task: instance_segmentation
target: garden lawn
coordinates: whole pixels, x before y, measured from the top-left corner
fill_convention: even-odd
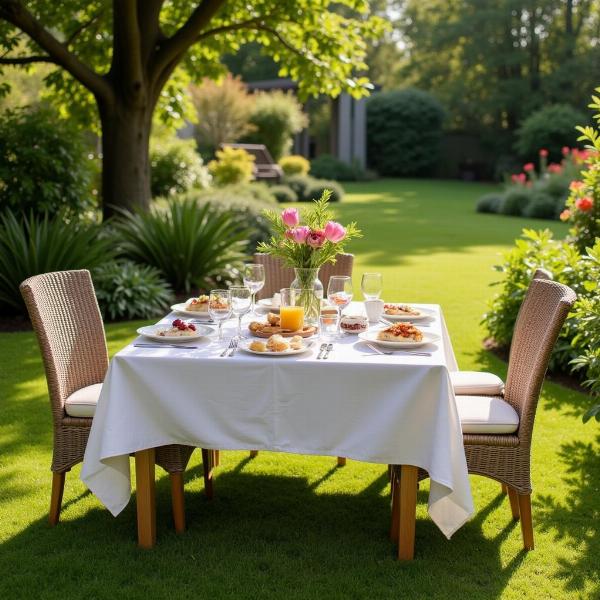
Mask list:
[[[215,483],[217,497],[210,503],[204,498],[199,452],[195,452],[186,478],[188,532],[178,537],[171,524],[168,477],[158,469],[158,546],[150,552],[136,548],[135,500],[115,520],[79,482],[79,467],[67,476],[62,522],[54,529],[47,524],[52,433],[44,375],[37,346],[32,333],[0,334],[0,598],[282,598],[445,598],[449,599],[584,598],[600,597],[600,441],[598,424],[582,425],[580,417],[590,398],[552,383],[545,384],[534,435],[533,462],[535,552],[523,552],[519,523],[512,522],[507,498],[501,495],[499,484],[475,476],[471,480],[477,514],[448,542],[426,514],[428,484],[420,486],[414,563],[400,564],[395,559],[395,549],[387,536],[389,521],[389,490],[385,467],[348,461],[347,467],[336,468],[334,457],[318,458],[261,452],[254,461],[241,452],[223,452]],[[455,182],[402,180],[348,185],[346,200],[335,208],[342,221],[356,220],[366,235],[350,248],[356,253],[355,290],[359,295],[360,274],[366,270],[383,272],[386,299],[442,303],[461,369],[492,369],[504,377],[507,366],[481,349],[482,330],[479,323],[496,276],[492,269],[500,252],[510,247],[522,228],[548,226],[561,235],[566,231],[561,224],[474,213],[475,199],[493,187]],[[107,326],[111,355],[133,337],[137,322]]]

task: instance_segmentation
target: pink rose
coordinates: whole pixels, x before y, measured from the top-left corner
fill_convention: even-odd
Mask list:
[[[539,151],[539,155],[542,157],[547,157],[548,155],[548,150],[546,149],[542,149]]]
[[[306,243],[313,248],[318,249],[316,248],[321,248],[326,240],[325,234],[323,230],[312,230],[308,235],[306,239]]]
[[[560,220],[564,222],[569,220],[571,216],[571,213],[569,209],[564,209],[560,214]]]
[[[563,169],[562,165],[556,163],[552,163],[548,165],[547,169],[549,173],[559,174],[562,173]]]
[[[570,148],[568,146],[564,146],[561,151],[563,155],[564,156],[568,156],[570,152]]]
[[[585,185],[583,181],[575,180],[570,183],[569,188],[571,191],[576,192],[580,191]]]
[[[310,232],[310,228],[306,226],[297,227],[287,231],[291,234],[291,239],[293,239],[296,243],[301,244],[305,243]]]
[[[593,207],[593,199],[587,196],[585,196],[576,200],[575,205],[580,211],[585,212],[590,211]]]
[[[281,216],[283,223],[288,227],[295,227],[299,222],[299,214],[297,209],[293,208],[288,208],[282,211]]]
[[[532,163],[525,163],[527,164],[523,165],[523,170],[526,172],[530,172],[535,170],[535,165]]]
[[[346,235],[346,229],[342,225],[338,223],[333,221],[329,221],[326,225],[324,230],[324,234],[327,240],[334,243],[337,243],[344,239]]]

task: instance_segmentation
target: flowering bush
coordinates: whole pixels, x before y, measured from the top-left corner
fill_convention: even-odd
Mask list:
[[[307,175],[310,168],[310,162],[302,156],[298,155],[292,155],[283,157],[278,161],[283,171],[285,176],[300,175]]]
[[[539,152],[539,163],[537,167],[534,163],[530,162],[523,165],[521,172],[507,176],[502,200],[491,205],[487,202],[478,202],[477,208],[478,212],[495,212],[508,215],[551,219],[558,218],[565,207],[565,203],[569,195],[569,185],[572,180],[579,178],[589,158],[590,154],[588,150],[580,150],[576,148],[563,147],[562,152],[563,157],[560,163],[548,162],[549,151],[543,148]]]
[[[335,262],[336,255],[343,252],[345,243],[354,237],[360,237],[361,233],[354,222],[345,227],[333,220],[333,214],[329,209],[329,199],[331,192],[326,189],[319,200],[315,200],[312,208],[300,212],[294,208],[287,208],[279,214],[274,211],[266,211],[265,214],[272,226],[273,234],[270,241],[259,244],[258,252],[280,257],[288,266],[299,268],[317,268],[328,262]]]
[[[581,126],[577,128],[581,134],[579,141],[587,142],[584,159],[585,168],[581,172],[581,178],[573,180],[570,185],[570,193],[565,210],[561,214],[561,220],[566,221],[572,224],[570,232],[574,243],[580,252],[584,252],[586,248],[593,246],[600,235],[600,128],[591,126]],[[598,111],[593,117],[600,125],[600,98],[593,97],[593,102],[588,106]],[[595,90],[600,93],[600,87]]]

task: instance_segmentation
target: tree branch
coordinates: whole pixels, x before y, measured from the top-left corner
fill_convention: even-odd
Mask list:
[[[24,65],[36,63],[51,63],[56,64],[56,60],[49,56],[45,55],[32,55],[34,56],[20,57],[0,57],[0,65]]]
[[[184,25],[175,33],[160,44],[158,49],[155,54],[152,67],[153,79],[162,79],[161,75],[164,69],[168,69],[175,59],[182,57],[185,52],[196,40],[200,31],[207,25],[215,14],[224,3],[225,0],[202,0],[192,13]]]
[[[231,24],[218,27],[204,31],[197,36],[195,41],[196,41],[222,33],[247,28],[256,28],[260,25],[264,25],[264,21],[273,15],[269,15],[267,16],[262,16]]]
[[[86,65],[75,55],[69,51],[65,45],[61,43],[47,30],[41,24],[18,0],[0,0],[0,19],[4,19],[25,33],[42,48],[46,51],[56,64],[61,66],[96,96],[109,101],[113,93],[110,84],[102,77]]]
[[[73,42],[83,31],[89,27],[101,16],[105,9],[102,9],[99,11],[87,21],[79,25],[64,42],[65,46],[70,46]]]

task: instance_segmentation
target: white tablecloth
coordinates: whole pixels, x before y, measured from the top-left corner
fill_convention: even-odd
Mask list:
[[[426,330],[442,336],[430,357],[401,355],[376,356],[354,336],[348,335],[336,343],[328,361],[316,360],[317,349],[300,355],[278,358],[255,356],[239,350],[233,358],[218,357],[224,346],[213,341],[194,342],[198,349],[145,349],[128,346],[112,359],[101,393],[86,450],[81,479],[115,516],[127,505],[131,493],[129,452],[175,443],[211,449],[258,449],[313,455],[342,456],[361,461],[385,464],[412,464],[426,469],[430,475],[429,515],[448,538],[474,513],[459,420],[448,373],[457,367],[440,308],[436,305],[422,305],[435,313]],[[228,339],[235,332],[233,320],[223,328]],[[361,305],[356,303],[345,312],[355,314]]]

